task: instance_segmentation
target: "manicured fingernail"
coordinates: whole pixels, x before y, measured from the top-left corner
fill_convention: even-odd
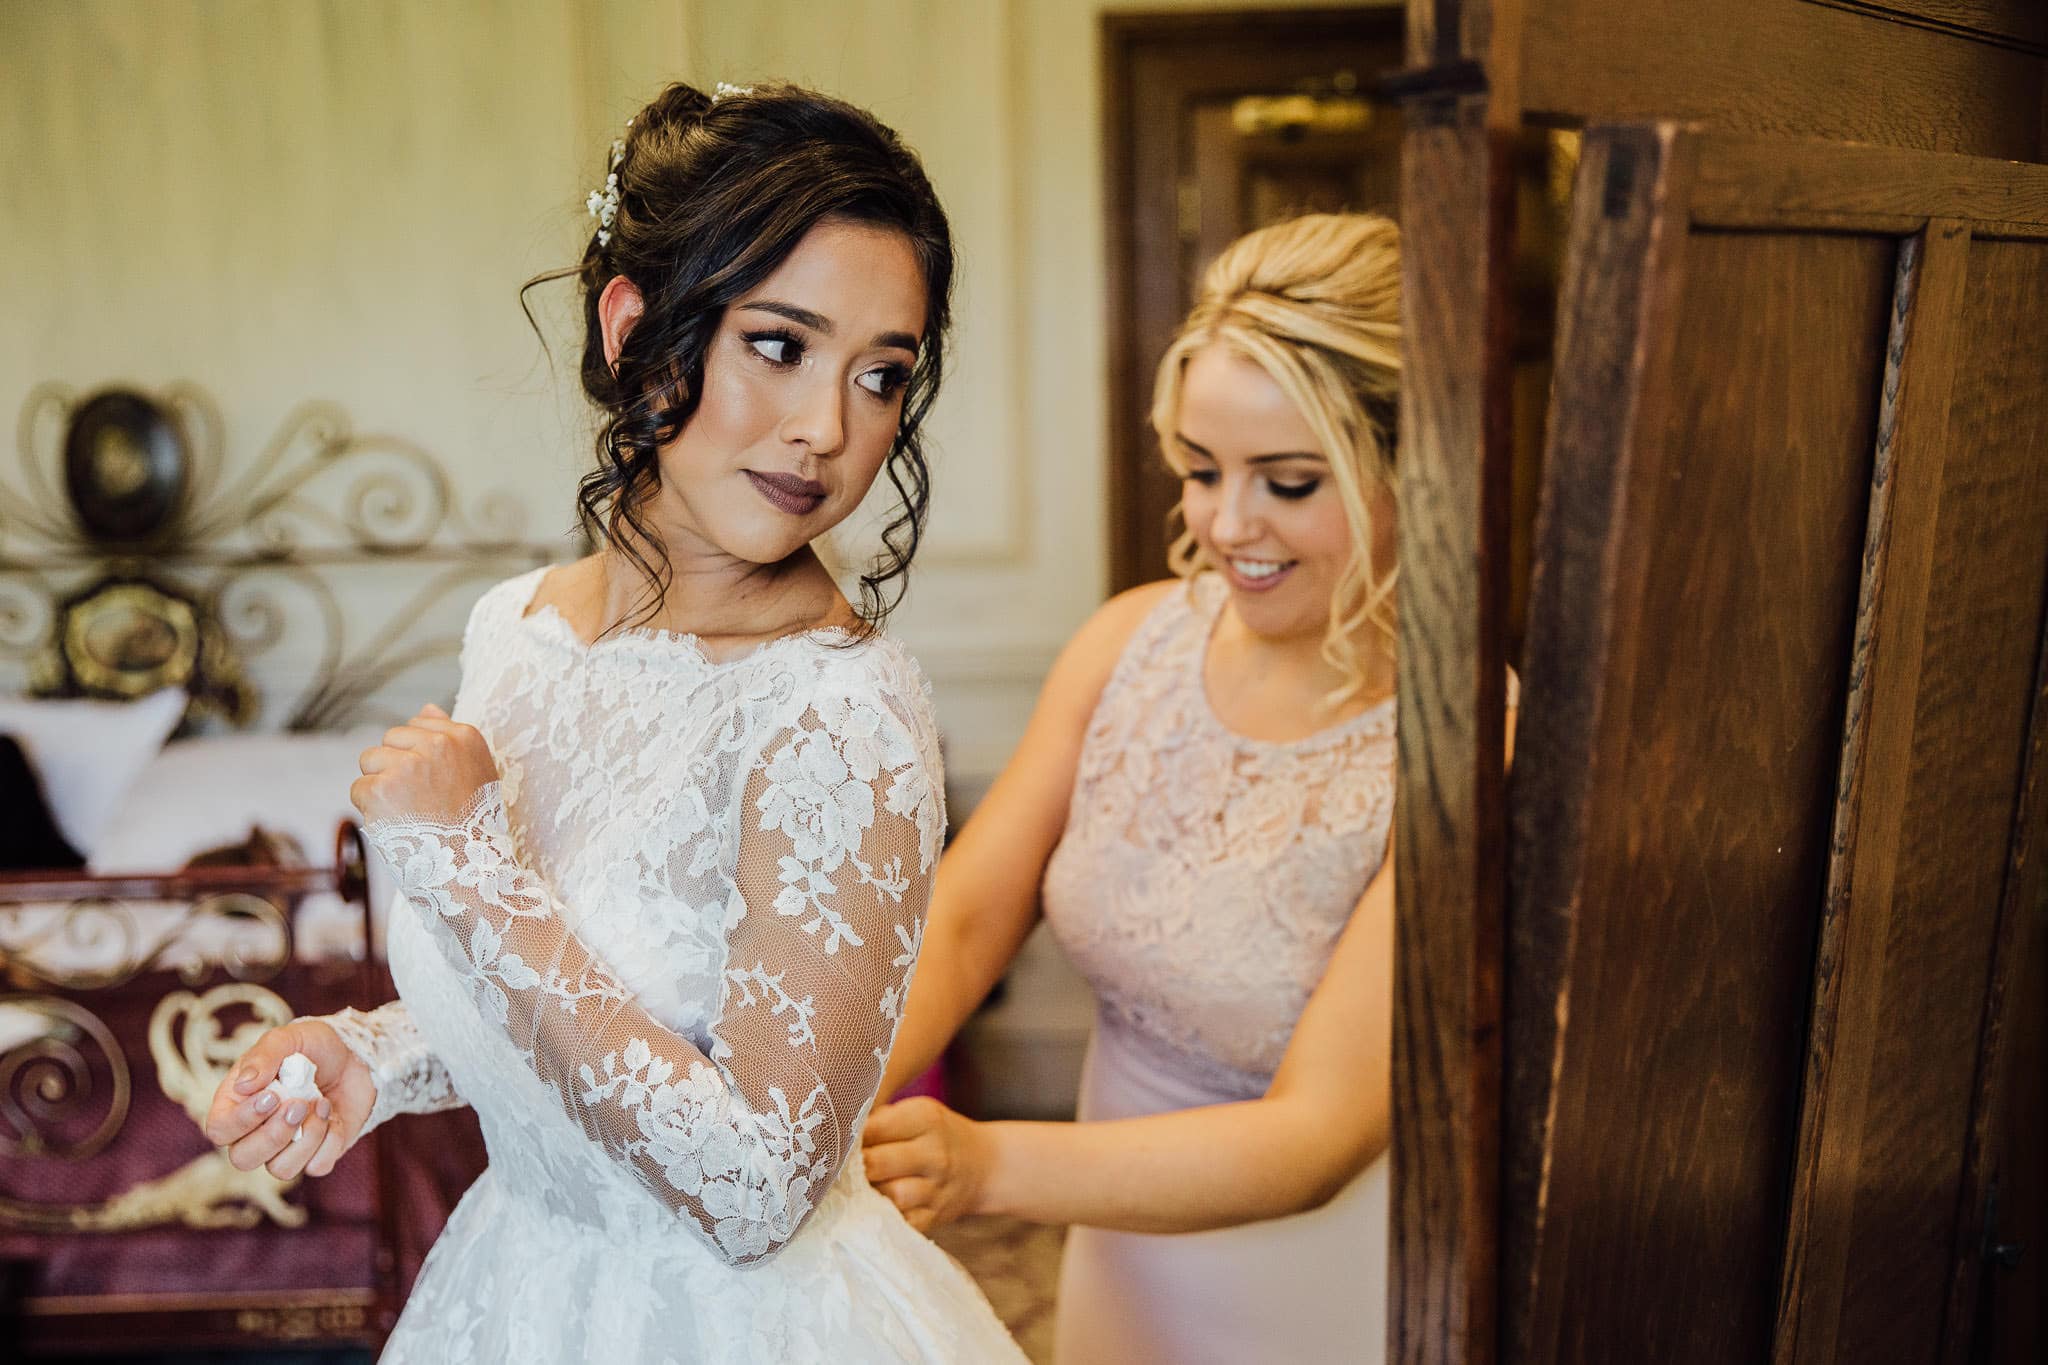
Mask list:
[[[332,1117],[332,1107],[330,1102],[323,1097],[316,1106],[316,1112],[323,1121]]]
[[[251,1065],[241,1070],[236,1079],[237,1088],[246,1091],[253,1088],[258,1074],[256,1069]]]
[[[286,1108],[284,1117],[287,1124],[295,1126],[302,1124],[306,1116],[307,1106],[303,1101],[295,1101]]]
[[[254,1109],[259,1114],[267,1115],[277,1108],[279,1101],[277,1096],[274,1092],[266,1091],[254,1100]]]

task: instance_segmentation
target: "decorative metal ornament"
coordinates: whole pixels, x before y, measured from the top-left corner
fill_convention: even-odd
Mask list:
[[[84,401],[73,412],[64,442],[64,475],[72,509],[87,532],[99,541],[120,544],[142,544],[173,534],[183,506],[190,473],[190,448],[172,412],[148,397],[130,390],[108,390]]]
[[[50,382],[33,388],[19,416],[19,476],[0,475],[0,660],[36,695],[126,699],[175,684],[193,695],[188,720],[252,724],[264,713],[288,729],[330,729],[367,718],[399,721],[405,711],[378,711],[377,693],[404,674],[455,659],[461,636],[435,609],[517,570],[562,559],[574,547],[524,540],[525,511],[516,493],[494,486],[467,509],[459,507],[448,474],[426,450],[400,436],[357,433],[343,410],[327,402],[302,403],[241,468],[227,468],[225,426],[214,402],[193,385],[170,385],[154,396],[116,387],[85,396]],[[306,653],[310,667],[291,680],[305,690],[266,713],[244,664],[290,650]],[[380,569],[396,587],[386,610],[363,611],[360,584]]]
[[[0,1150],[10,1155],[85,1158],[99,1151],[119,1133],[130,1107],[132,1083],[120,1043],[99,1019],[77,1003],[50,996],[0,997],[44,1013],[51,1019],[51,1034],[0,1057]],[[0,1228],[45,1233],[108,1233],[172,1226],[200,1229],[253,1228],[265,1219],[288,1229],[306,1225],[307,1210],[285,1198],[304,1178],[280,1181],[264,1169],[236,1171],[222,1149],[201,1154],[169,1174],[139,1183],[103,1201],[39,1204],[0,1195]],[[264,1031],[288,1021],[293,1013],[280,996],[262,987],[240,983],[216,987],[199,996],[181,990],[166,995],[151,1014],[148,1042],[162,1092],[198,1124],[221,1080]],[[83,1142],[65,1142],[52,1128],[94,1101],[91,1077],[95,1065],[111,1067],[112,1085],[108,1114]],[[230,1031],[220,1016],[230,1010],[252,1016]]]
[[[34,671],[37,690],[44,695],[77,696],[129,701],[171,686],[184,688],[192,698],[189,715],[213,715],[239,726],[254,718],[258,701],[214,611],[193,595],[147,577],[106,577],[58,604],[50,646]]]

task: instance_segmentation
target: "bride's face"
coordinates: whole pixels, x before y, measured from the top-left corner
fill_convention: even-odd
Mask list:
[[[894,442],[926,315],[926,285],[912,246],[899,231],[829,219],[813,228],[769,278],[728,307],[705,353],[701,400],[679,437],[661,452],[656,516],[673,531],[702,542],[699,547],[760,565],[780,562],[848,517],[866,496]]]

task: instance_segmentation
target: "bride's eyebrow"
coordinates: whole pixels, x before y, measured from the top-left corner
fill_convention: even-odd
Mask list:
[[[738,305],[743,310],[765,312],[782,317],[828,336],[834,333],[834,323],[824,315],[797,305],[774,300],[754,300]]]
[[[766,312],[795,322],[828,337],[834,334],[835,326],[831,319],[822,314],[795,304],[770,299],[748,301],[737,306],[742,310]],[[877,334],[870,344],[875,347],[897,348],[916,353],[919,349],[919,340],[910,333],[902,331],[884,331]]]

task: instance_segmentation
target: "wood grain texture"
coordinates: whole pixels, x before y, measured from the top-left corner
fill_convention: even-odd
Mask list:
[[[1888,778],[1906,789],[1884,943],[1872,947],[1873,972],[1843,990],[1869,989],[1871,1097],[1855,1173],[1854,1247],[1884,1246],[1888,1254],[1855,1256],[1844,1290],[1839,1355],[1934,1360],[1957,1226],[1962,1163],[2028,722],[2048,555],[2048,250],[2036,244],[1972,241],[1969,251],[1934,552],[1937,569],[1929,595],[1909,758]]]
[[[1518,763],[1516,827],[1529,831],[1517,878],[1572,890],[1574,922],[1559,1014],[1543,1218],[1533,1250],[1522,1360],[1754,1361],[1769,1351],[1789,1153],[1795,1120],[1807,986],[1822,887],[1895,249],[1888,239],[1695,232],[1687,243],[1668,368],[1603,401],[1635,403],[1639,432],[1604,553],[1613,557],[1609,603],[1550,589],[1531,601],[1530,648],[1583,612],[1610,611],[1606,654],[1572,680],[1580,699],[1531,688],[1523,723],[1534,734],[1551,708],[1587,705],[1586,689],[1603,690],[1582,752]],[[1543,831],[1567,817],[1584,822],[1578,848],[1549,848]],[[1573,817],[1543,798],[1576,785],[1585,795]],[[1570,462],[1558,459],[1550,491],[1569,499]]]
[[[1971,222],[1980,236],[2048,237],[2048,166],[2020,165],[1979,157],[1717,133],[1704,139],[1693,210],[1698,225],[1731,228],[1809,228],[1914,233],[1931,217]]]
[[[1977,801],[1989,824],[1996,799],[2014,811],[1998,869],[2003,879],[1980,873],[1981,894],[1965,927],[1988,936],[1990,964],[1980,1020],[1948,1017],[1945,1037],[1950,1049],[1972,1042],[1977,1065],[1966,1103],[1943,1346],[1945,1363],[1971,1358],[2017,1360],[2042,1345],[2044,1190],[2048,1153],[2041,1046],[2048,1003],[2047,938],[2041,934],[2048,884],[2041,865],[2048,848],[2048,815],[2040,788],[2048,746],[2048,709],[2043,703],[2048,654],[2034,620],[2048,620],[2048,393],[2048,243],[1973,242],[1966,314],[1989,324],[1971,327],[1961,351],[1951,442],[1983,474],[1985,496],[1963,515],[1971,557],[1997,557],[1953,584],[1962,614],[1975,625],[1981,653],[1957,666],[1982,668],[1970,684],[1969,740],[1995,744],[2001,720],[2025,717],[2017,790],[1989,786],[2015,764],[2004,752]],[[1985,1263],[1986,1251],[1998,1243],[2024,1247],[2015,1264]],[[1972,810],[1957,805],[1949,815],[1971,821]],[[1943,1034],[1914,1044],[1940,1045]]]
[[[1630,458],[1656,458],[1641,448],[1665,434],[1636,401],[1647,387],[1660,386],[1670,361],[1673,310],[1683,278],[1684,206],[1694,141],[1671,125],[1597,129],[1586,137],[1576,178],[1568,262],[1559,297],[1556,377],[1549,417],[1541,523],[1536,528],[1531,594],[1544,628],[1529,637],[1523,659],[1524,714],[1509,795],[1510,841],[1504,1085],[1501,1310],[1504,1359],[1536,1359],[1529,1338],[1537,1254],[1549,1213],[1548,1161],[1563,1030],[1570,1011],[1569,973],[1584,870],[1587,803],[1602,707],[1629,682],[1607,672],[1618,561],[1612,550],[1622,524]]]
[[[1674,119],[1775,136],[1839,139],[2017,160],[2040,159],[2043,58],[1906,23],[1792,0],[1722,0],[1707,18],[1694,0],[1554,0],[1530,7],[1521,27],[1521,104],[1530,115],[1579,121]]]
[[[1814,3],[1866,14],[1877,19],[1926,27],[1946,34],[2009,47],[2037,55],[2048,55],[2048,10],[2032,0],[1808,0]]]
[[[1773,1355],[1780,1364],[1837,1359],[1836,1331],[1850,1255],[1854,1204],[1869,1096],[1871,1023],[1879,991],[1854,992],[1843,1017],[1844,958],[1862,953],[1847,975],[1861,985],[1873,969],[1866,960],[1886,943],[1907,790],[1897,778],[1910,753],[1915,696],[1925,642],[1925,614],[1935,569],[1935,535],[1969,239],[1967,226],[1945,221],[1901,246],[1879,412],[1827,878],[1817,949],[1800,1122]]]
[[[1499,1075],[1500,912],[1504,885],[1502,806],[1505,679],[1499,616],[1511,447],[1507,322],[1512,242],[1511,143],[1487,128],[1483,96],[1429,109],[1409,106],[1403,155],[1403,383],[1400,420],[1399,765],[1389,1357],[1400,1362],[1484,1365],[1494,1359]]]
[[[2030,760],[1997,949],[1998,966],[1987,1008],[1987,1033],[1966,1163],[1954,1282],[1944,1336],[1951,1361],[1959,1357],[1959,1343],[1967,1339],[1972,1365],[2038,1365],[2048,1333],[2048,1138],[2048,856],[2048,795],[2040,791],[2048,756],[2044,753],[2043,716],[2048,710],[2048,639],[2044,639],[2044,670],[2037,676]]]
[[[2048,1114],[2043,1111],[2048,1073],[2048,909],[2048,756],[2048,619],[2044,619],[2030,710],[2025,767],[2016,804],[2012,843],[1993,946],[1993,965],[1965,1150],[1951,1276],[1942,1333],[1942,1365],[1977,1361],[2032,1365],[2048,1300],[2048,1279],[2041,1250],[2048,1217]]]

